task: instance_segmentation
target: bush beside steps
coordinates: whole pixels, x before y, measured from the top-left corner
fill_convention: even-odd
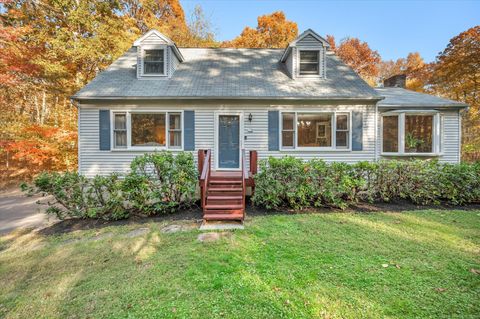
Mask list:
[[[406,200],[418,205],[437,205],[442,203],[452,205],[462,205],[480,202],[480,163],[442,164],[437,161],[417,160],[406,160],[402,161],[394,160],[374,162],[360,162],[354,165],[336,162],[330,163],[315,159],[306,162],[296,158],[287,156],[279,159],[272,157],[266,160],[261,161],[259,172],[255,177],[255,192],[252,199],[254,204],[269,209],[291,208],[298,209],[321,207],[331,207],[344,209],[350,205],[360,202],[389,202],[397,200]]]
[[[461,205],[480,202],[480,163],[470,164],[443,164],[436,161],[414,160],[398,161],[362,162],[350,164],[336,162],[328,163],[316,159],[307,161],[288,156],[279,159],[272,157],[261,161],[259,172],[255,177],[255,191],[252,198],[253,205],[269,209],[291,208],[296,210],[309,208],[328,207],[344,209],[351,205],[361,202],[389,202],[397,200],[405,200],[418,205],[436,205],[440,204]],[[130,173],[123,176],[116,174],[89,179],[77,173],[71,172],[60,173],[54,172],[44,172],[35,179],[32,185],[21,185],[28,194],[39,193],[52,196],[54,200],[48,203],[47,213],[55,215],[59,219],[70,217],[115,220],[128,218],[133,214],[149,216],[171,213],[192,206],[196,199],[195,195],[198,177],[192,153],[182,152],[175,155],[166,151],[139,156],[132,161]]]
[[[105,176],[96,176],[90,179],[75,172],[44,172],[35,178],[32,185],[23,184],[22,189],[30,195],[35,194],[51,195],[54,200],[47,202],[48,207],[46,212],[62,219],[69,217],[114,220],[125,219],[134,214],[151,216],[169,213],[189,207],[195,202],[195,193],[198,180],[192,153],[182,152],[174,155],[170,152],[164,151],[138,156],[132,161],[130,173],[123,176],[116,174]]]

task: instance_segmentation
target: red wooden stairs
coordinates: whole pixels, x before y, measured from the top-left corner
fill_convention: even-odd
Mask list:
[[[244,216],[244,204],[245,196],[244,192],[241,172],[229,171],[216,171],[211,173],[206,190],[206,202],[203,210],[204,214],[204,220],[243,220]]]
[[[211,171],[211,150],[200,150],[198,159],[200,175],[200,183],[203,213],[203,219],[206,221],[236,220],[243,221],[245,216],[245,206],[246,188],[247,184],[253,188],[252,172],[246,172],[245,153],[242,149],[242,155],[241,170],[237,171]],[[251,151],[250,156],[250,166],[255,167],[254,172],[256,172],[256,160],[257,156],[255,151]]]

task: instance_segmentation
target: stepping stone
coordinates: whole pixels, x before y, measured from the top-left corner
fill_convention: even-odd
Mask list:
[[[174,233],[184,231],[188,231],[194,229],[198,227],[198,224],[194,223],[189,223],[191,224],[186,224],[182,225],[174,224],[166,226],[161,229],[161,232],[166,233]]]
[[[127,237],[132,238],[140,236],[145,234],[149,232],[150,229],[148,228],[139,228],[134,230],[133,230],[127,233],[126,236]]]
[[[183,227],[181,225],[177,225],[173,224],[174,225],[169,225],[161,229],[161,232],[166,233],[175,233],[183,230]]]
[[[201,242],[213,242],[218,240],[223,237],[230,237],[231,235],[231,233],[221,232],[223,233],[213,232],[209,232],[207,233],[203,233],[198,235],[197,240]]]
[[[202,231],[217,230],[237,230],[235,229],[243,230],[244,226],[242,222],[228,221],[230,222],[220,221],[204,221],[200,227],[201,232]]]

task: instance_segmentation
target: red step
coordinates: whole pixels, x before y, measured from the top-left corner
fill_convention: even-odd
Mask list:
[[[242,200],[243,198],[244,197],[240,194],[241,195],[232,195],[228,193],[226,194],[228,195],[213,195],[207,196],[207,200]]]
[[[221,187],[215,186],[217,187],[208,187],[207,189],[210,193],[210,191],[215,192],[238,192],[242,193],[243,191],[243,189],[238,187]]]
[[[215,180],[209,180],[209,184],[222,184],[233,185],[237,185],[242,184],[242,181],[240,180],[230,180],[219,179]]]
[[[203,218],[206,220],[243,220],[243,213],[237,213],[233,214],[229,213],[214,214],[206,213]]]
[[[239,204],[229,205],[231,204],[207,204],[205,207],[206,210],[239,210],[243,209],[243,205]]]

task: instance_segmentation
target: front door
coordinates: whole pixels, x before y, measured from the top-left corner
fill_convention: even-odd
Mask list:
[[[219,127],[218,134],[218,168],[223,169],[236,169],[240,168],[239,164],[240,164],[239,156],[240,152],[240,115],[219,115],[219,119],[218,123]]]

